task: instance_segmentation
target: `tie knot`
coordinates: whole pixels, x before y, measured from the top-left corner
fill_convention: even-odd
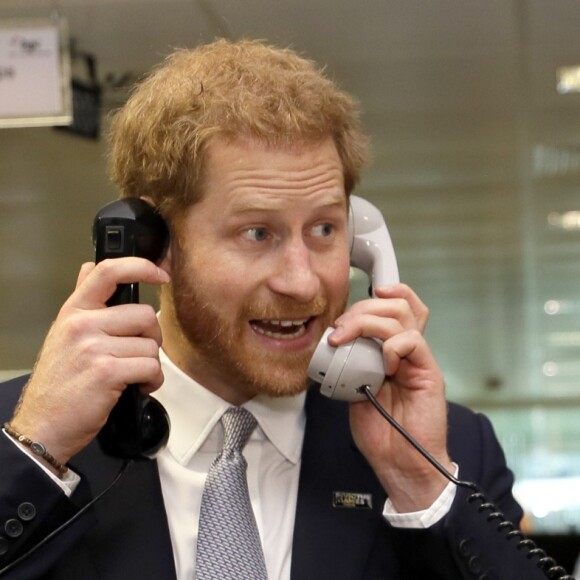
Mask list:
[[[230,407],[224,414],[221,419],[224,430],[224,449],[241,451],[244,447],[257,424],[255,417],[250,412],[243,408],[239,407]]]

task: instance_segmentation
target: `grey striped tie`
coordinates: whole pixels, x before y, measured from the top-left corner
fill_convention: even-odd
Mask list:
[[[197,580],[267,580],[265,561],[254,514],[250,502],[246,474],[247,463],[241,452],[257,424],[256,420],[250,412],[240,407],[232,407],[224,413],[221,420],[224,430],[224,445],[209,470],[202,496],[197,546],[196,575]]]

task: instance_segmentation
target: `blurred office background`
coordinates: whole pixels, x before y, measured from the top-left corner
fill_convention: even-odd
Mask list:
[[[358,192],[381,207],[391,230],[403,280],[415,288],[433,312],[427,335],[447,376],[449,397],[490,415],[517,477],[517,493],[534,532],[558,534],[580,532],[580,187],[580,75],[572,68],[580,65],[580,1],[569,0],[1,0],[0,26],[14,19],[59,16],[67,21],[72,77],[78,84],[98,89],[100,128],[97,137],[50,127],[0,128],[0,370],[4,377],[30,367],[53,318],[73,287],[80,262],[92,259],[90,228],[94,211],[117,195],[105,172],[107,113],[125,100],[128,86],[175,47],[188,47],[219,36],[260,38],[293,47],[327,67],[327,73],[362,101],[365,124],[374,141],[374,161]]]

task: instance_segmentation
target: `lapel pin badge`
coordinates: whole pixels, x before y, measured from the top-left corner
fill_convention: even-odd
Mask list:
[[[334,491],[332,497],[332,506],[335,508],[358,509],[372,509],[372,494],[366,493],[350,492]]]

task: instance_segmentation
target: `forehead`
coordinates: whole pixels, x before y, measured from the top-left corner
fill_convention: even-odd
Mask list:
[[[250,171],[255,176],[274,177],[280,172],[288,173],[290,177],[294,173],[298,174],[318,171],[342,175],[343,169],[342,163],[334,142],[330,137],[319,141],[297,143],[283,146],[273,146],[257,139],[248,137],[232,139],[226,139],[222,137],[213,137],[206,148],[205,167],[206,181],[217,181],[221,178],[227,179],[242,171]]]
[[[328,138],[320,141],[300,143],[289,146],[271,146],[256,139],[246,138],[231,139],[213,138],[207,149],[203,185],[203,198],[217,197],[228,206],[232,203],[257,203],[280,202],[299,198],[317,200],[325,198],[327,203],[346,203],[342,162],[332,139]]]

